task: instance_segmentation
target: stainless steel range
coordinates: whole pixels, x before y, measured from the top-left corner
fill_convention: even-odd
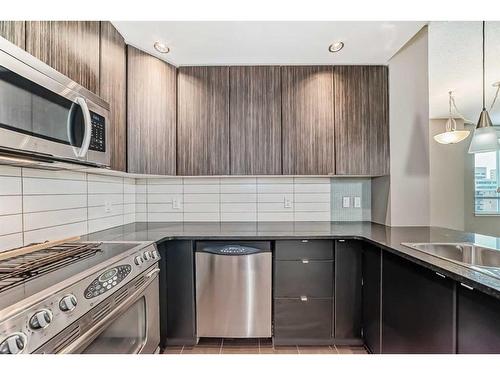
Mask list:
[[[25,353],[155,353],[159,344],[159,302],[158,263],[160,256],[153,242],[70,242],[0,261],[0,353],[6,354]]]

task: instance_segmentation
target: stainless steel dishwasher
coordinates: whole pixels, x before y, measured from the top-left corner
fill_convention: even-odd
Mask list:
[[[271,337],[272,275],[272,262],[271,243],[266,241],[232,242],[205,241],[196,243],[196,295],[197,337],[217,337],[240,338]]]

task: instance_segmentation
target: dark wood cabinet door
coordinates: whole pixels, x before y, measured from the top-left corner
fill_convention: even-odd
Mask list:
[[[282,136],[283,174],[290,175],[325,175],[335,173],[334,117],[333,70],[332,66],[289,66],[282,68]]]
[[[255,175],[270,174],[274,175],[281,174],[281,80],[279,67],[255,66],[246,66],[244,67],[230,67],[230,173],[237,175]]]
[[[373,176],[389,174],[389,168],[390,164],[389,155],[389,106],[388,75],[388,66],[370,66],[368,69],[368,101],[369,105],[368,112],[369,156],[368,160],[369,170],[369,174]]]
[[[101,35],[100,84],[100,96],[110,104],[110,113],[111,139],[110,143],[111,151],[111,169],[122,171],[126,171],[126,80],[126,46],[123,38],[113,26],[111,22],[101,22]]]
[[[354,240],[337,240],[335,243],[335,288],[334,296],[335,300],[335,316],[334,334],[336,340],[346,340],[361,339],[361,335],[362,321],[361,317],[362,291],[362,242]]]
[[[100,21],[27,21],[26,26],[26,51],[33,55],[94,93],[99,94],[99,65]]]
[[[382,327],[382,353],[405,354],[432,354],[436,353],[445,354],[451,354],[455,352],[456,343],[455,330],[455,297],[456,289],[454,280],[445,278],[426,268],[416,265],[397,256],[385,252],[383,256]]]
[[[470,290],[463,286],[459,285],[457,295],[457,353],[462,354],[500,354],[500,300],[476,290]]]
[[[25,26],[25,21],[0,21],[0,36],[6,39],[15,44],[21,48],[25,49],[25,33],[26,29]]]
[[[336,174],[343,175],[379,175],[388,173],[388,149],[389,145],[388,132],[388,105],[387,68],[380,66],[336,66],[334,70],[335,104],[335,148]]]
[[[229,67],[180,67],[178,71],[178,98],[177,102],[178,114],[177,132],[178,136],[177,149],[177,175],[226,175],[230,173],[229,157]]]
[[[171,65],[133,47],[128,46],[127,61],[127,118],[128,172],[167,175],[175,175],[176,169],[176,160],[175,156],[176,142],[176,69]]]
[[[363,251],[362,266],[363,270],[362,297],[362,316],[363,338],[365,344],[372,354],[381,354],[381,306],[382,278],[381,274],[382,270],[382,253],[381,249],[367,243],[363,243]]]

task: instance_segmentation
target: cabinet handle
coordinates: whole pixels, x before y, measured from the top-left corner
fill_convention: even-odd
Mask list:
[[[434,273],[440,277],[445,278],[446,278],[446,276],[440,273],[436,272]]]
[[[339,240],[338,241],[338,242],[342,242],[342,243],[346,241],[342,239],[341,239]]]
[[[301,240],[302,243],[307,243],[310,241],[308,240]]]
[[[460,283],[460,285],[470,290],[474,290],[474,288],[467,285],[463,283]]]
[[[309,260],[307,259],[303,259],[301,260],[303,264],[308,264],[309,262]]]
[[[306,296],[301,296],[300,299],[302,302],[307,302],[308,301],[308,297]]]

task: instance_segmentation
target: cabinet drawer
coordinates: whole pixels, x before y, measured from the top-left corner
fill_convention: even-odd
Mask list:
[[[301,342],[317,340],[327,340],[331,338],[332,326],[332,315],[333,299],[309,299],[303,302],[300,298],[292,299],[282,299],[278,298],[274,300],[274,336],[276,342],[286,342],[290,344],[294,342]]]
[[[303,259],[316,260],[333,260],[333,241],[329,240],[305,240],[290,240],[276,241],[276,248],[275,252],[276,260],[299,260]]]
[[[276,297],[298,297],[303,296],[323,298],[331,298],[333,294],[333,261],[275,261],[275,284],[274,293]]]

